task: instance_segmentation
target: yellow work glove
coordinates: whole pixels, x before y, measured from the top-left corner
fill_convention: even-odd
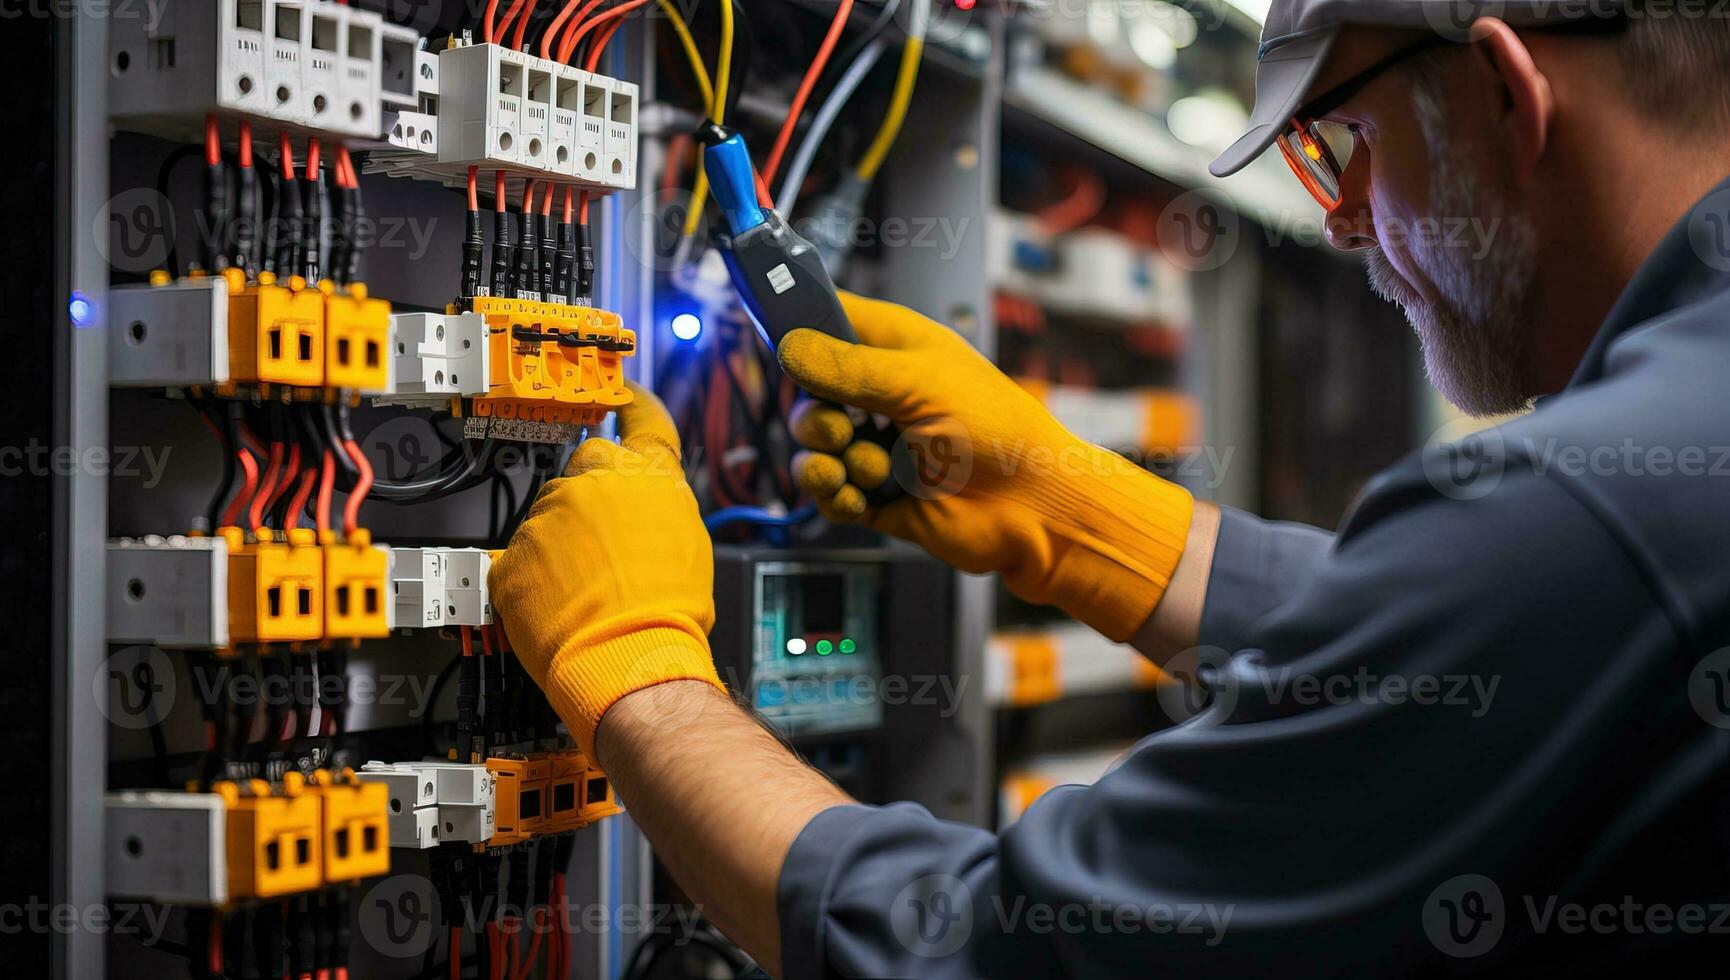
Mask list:
[[[678,432],[657,397],[633,385],[636,400],[619,412],[620,444],[594,437],[579,445],[562,478],[548,483],[488,576],[492,602],[519,660],[544,691],[584,752],[593,760],[595,731],[608,708],[630,693],[673,680],[704,680],[722,689],[706,637],[714,622],[712,548],[698,506],[681,470]]]
[[[843,293],[842,300],[862,344],[852,345],[807,328],[790,332],[779,345],[779,362],[796,383],[816,397],[886,416],[900,428],[912,472],[891,471],[890,454],[870,440],[856,440],[852,420],[836,406],[808,402],[792,415],[793,436],[808,449],[795,459],[795,480],[830,521],[857,521],[920,545],[937,557],[969,573],[1000,572],[1011,591],[1030,602],[1055,605],[1115,641],[1126,641],[1142,626],[1158,602],[1185,548],[1193,505],[1189,492],[1069,433],[1042,405],[951,330],[903,307]],[[865,495],[889,479],[901,483],[902,495],[878,507]]]

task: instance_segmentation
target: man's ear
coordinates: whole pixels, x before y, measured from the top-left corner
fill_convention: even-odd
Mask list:
[[[1505,104],[1497,123],[1514,151],[1515,177],[1522,182],[1533,180],[1545,149],[1549,128],[1553,121],[1555,106],[1553,95],[1548,79],[1536,66],[1528,49],[1506,22],[1484,16],[1473,23],[1470,38],[1477,51],[1486,56],[1498,76]]]

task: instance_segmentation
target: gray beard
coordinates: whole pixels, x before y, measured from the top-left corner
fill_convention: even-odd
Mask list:
[[[1503,215],[1482,256],[1474,259],[1470,246],[1450,242],[1442,235],[1410,254],[1441,296],[1434,304],[1420,298],[1394,268],[1379,245],[1365,250],[1365,266],[1373,293],[1400,307],[1419,338],[1428,379],[1447,400],[1469,416],[1486,417],[1522,411],[1531,404],[1520,378],[1535,304],[1531,283],[1536,264],[1536,241],[1530,223],[1499,188],[1449,150],[1451,139],[1436,78],[1421,69],[1414,72],[1413,99],[1416,115],[1430,148],[1432,213],[1442,219]]]

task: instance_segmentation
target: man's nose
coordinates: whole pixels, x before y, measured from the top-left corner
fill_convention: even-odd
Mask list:
[[[1340,202],[1326,214],[1325,223],[1326,234],[1331,245],[1343,251],[1363,250],[1376,245],[1373,217],[1369,202],[1369,153],[1361,140],[1340,180]]]

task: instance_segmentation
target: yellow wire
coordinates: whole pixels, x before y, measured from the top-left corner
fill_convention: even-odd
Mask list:
[[[723,123],[730,83],[731,64],[734,39],[734,13],[731,0],[721,0],[721,33],[718,56],[718,66],[712,95],[708,107],[709,118],[718,124]],[[702,161],[702,152],[700,147],[697,159],[697,174],[682,234],[682,238],[689,238],[696,233],[701,222],[709,190],[708,182]]]
[[[873,142],[857,168],[857,178],[867,183],[873,180],[885,162],[904,123],[918,77],[924,46],[924,38],[913,36],[906,41],[890,108]]]
[[[660,6],[667,15],[688,59],[700,89],[706,107],[713,104],[714,92],[709,73],[687,24],[672,0],[658,0]]]

